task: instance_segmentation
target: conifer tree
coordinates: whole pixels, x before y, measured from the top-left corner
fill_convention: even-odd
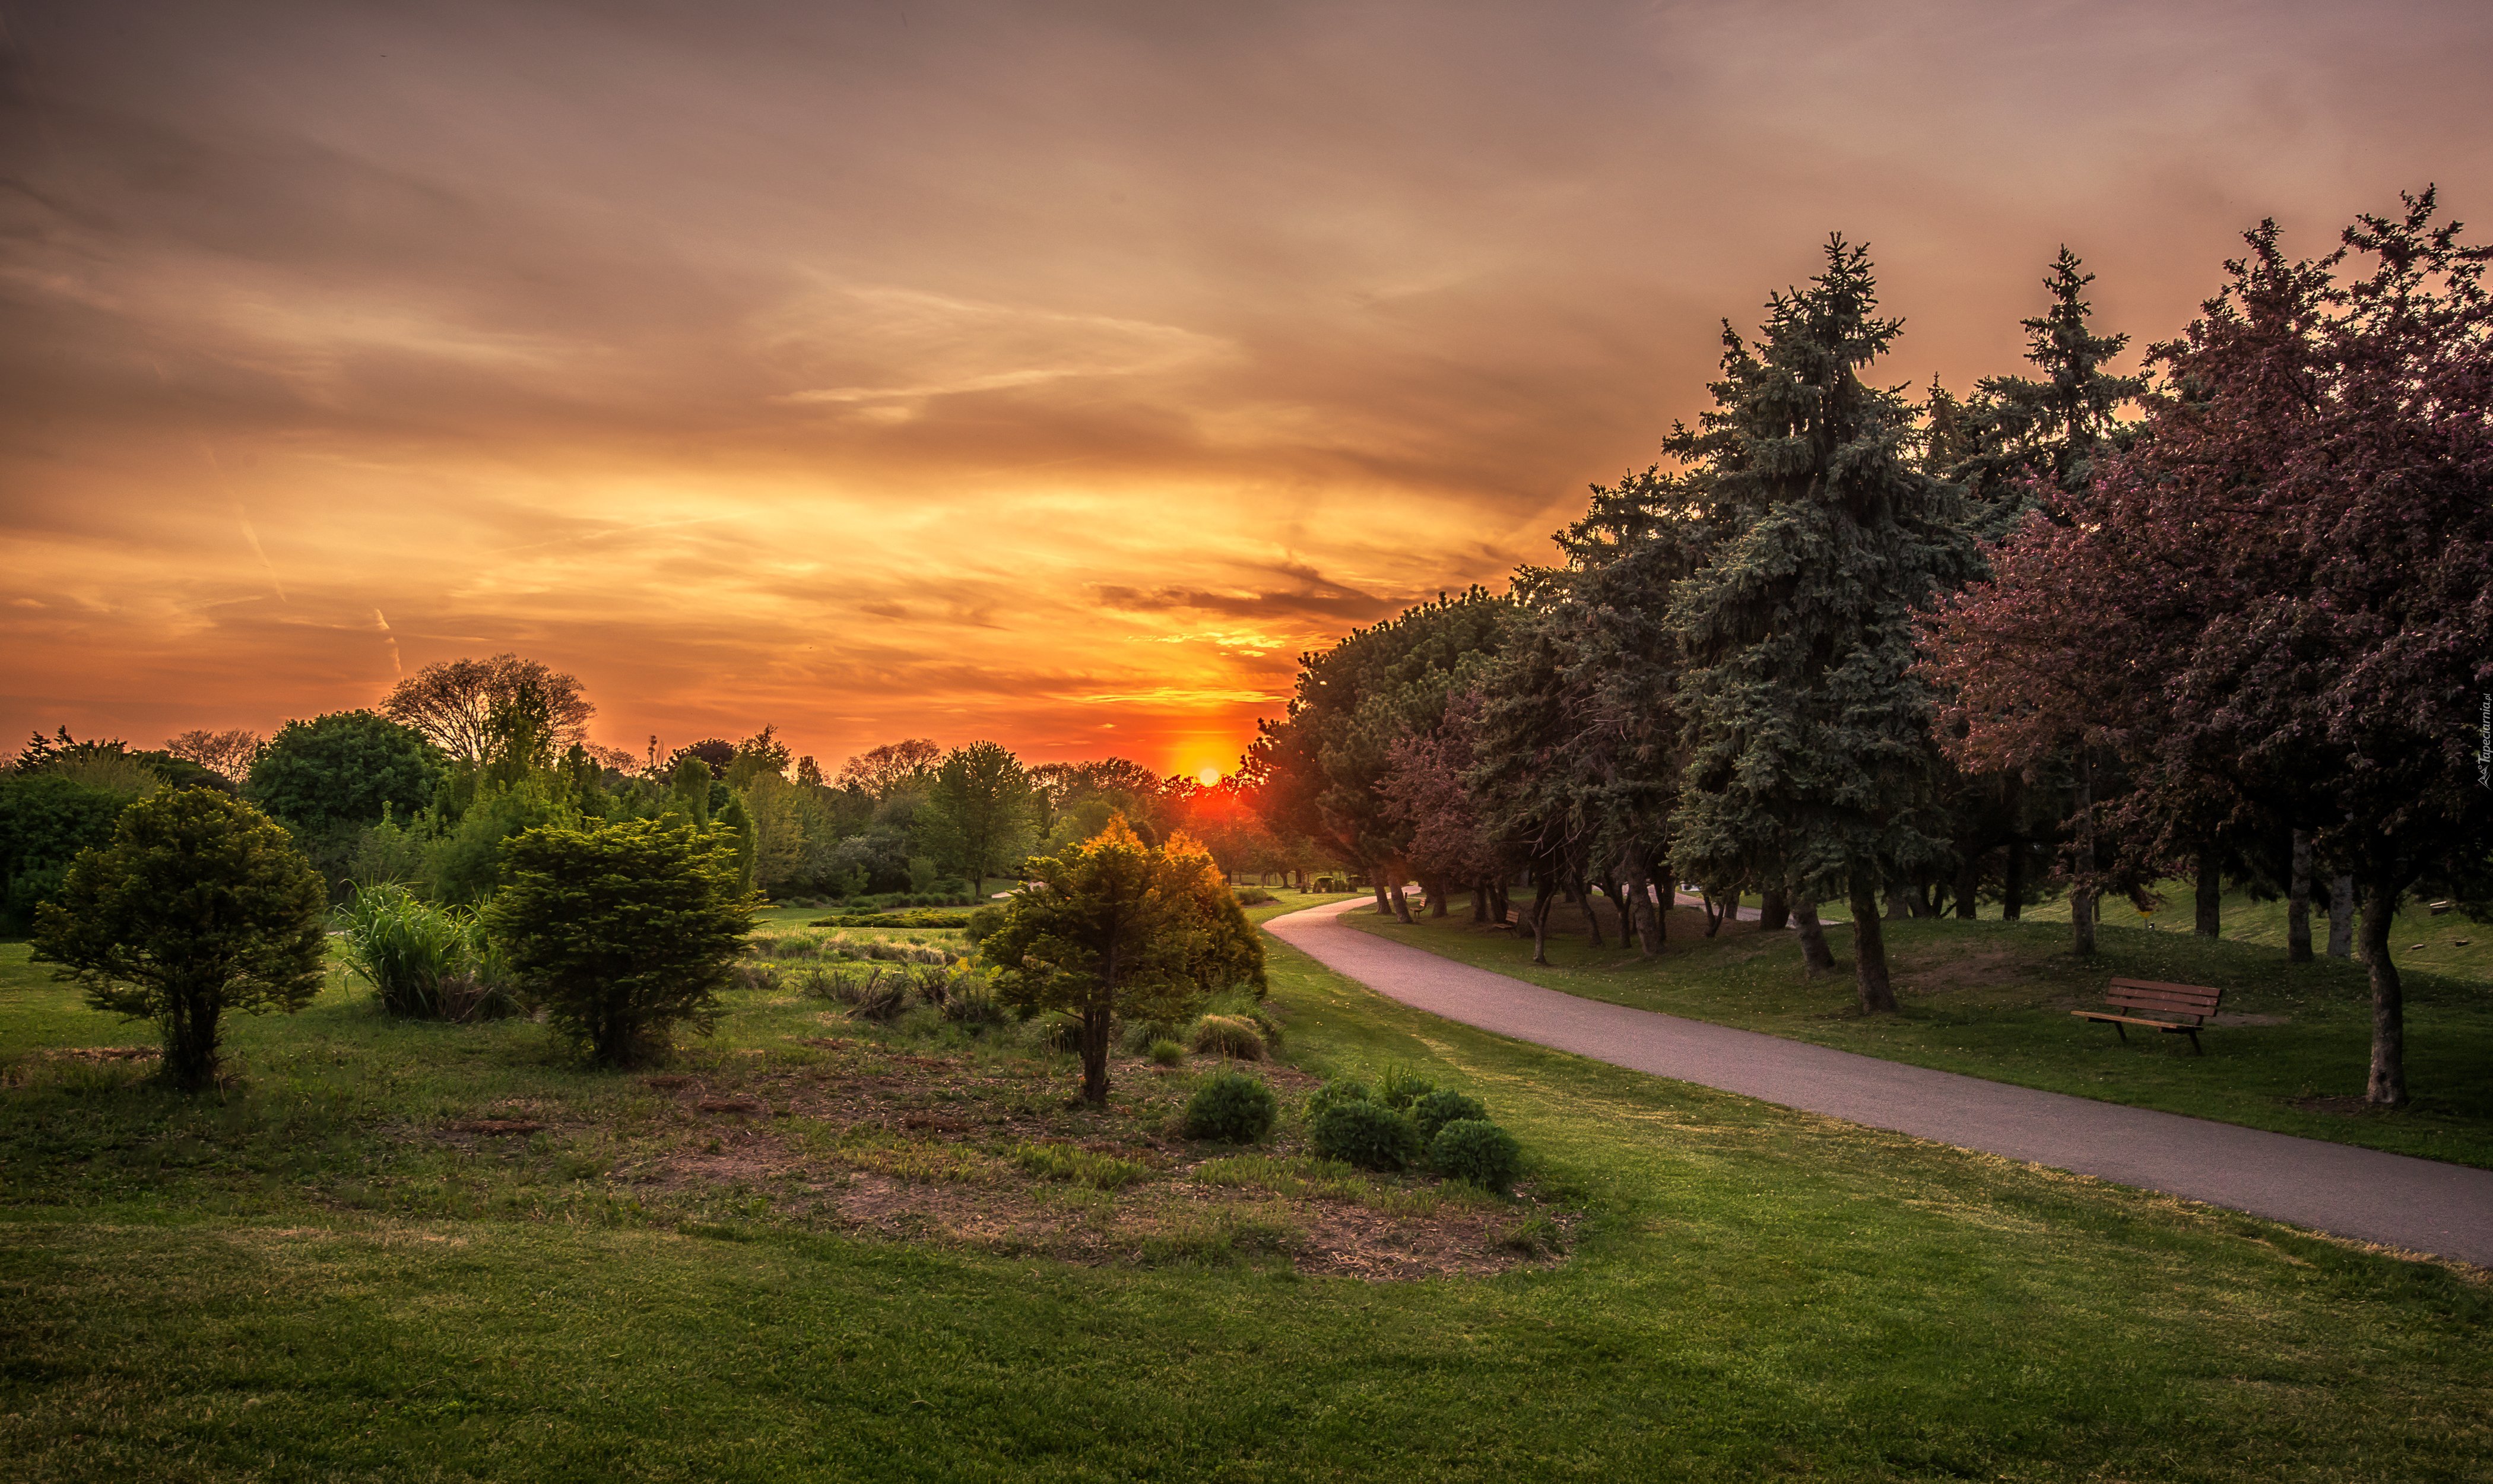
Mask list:
[[[1933,794],[1938,765],[1928,688],[1913,673],[1913,609],[1970,577],[1978,565],[1960,492],[1913,466],[1910,407],[1898,391],[1870,387],[1857,375],[1892,346],[1902,321],[1879,318],[1868,253],[1836,235],[1825,247],[1825,269],[1804,288],[1775,296],[1756,352],[1726,325],[1726,349],[1715,409],[1665,444],[1689,466],[1688,488],[1722,528],[1706,564],[1675,589],[1669,616],[1687,666],[1675,688],[1687,755],[1669,859],[1683,876],[1786,887],[1800,905],[1842,893],[1850,902],[1860,1004],[1871,1012],[1895,1008],[1877,916],[1877,889],[1939,856]]]
[[[2001,536],[2036,504],[2036,486],[2055,494],[2082,489],[2092,476],[2097,460],[2134,440],[2137,427],[2119,416],[2148,390],[2146,377],[2114,375],[2105,369],[2129,344],[2126,334],[2097,334],[2085,289],[2094,277],[2082,271],[2082,260],[2062,246],[2044,284],[2053,301],[2044,314],[2020,321],[2027,336],[2027,359],[2041,373],[2038,377],[2001,376],[1981,379],[1975,396],[1951,421],[1948,439],[1965,449],[1954,468],[1940,471],[1966,486],[1985,537]]]

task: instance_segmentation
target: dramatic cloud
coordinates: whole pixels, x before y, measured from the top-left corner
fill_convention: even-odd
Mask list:
[[[7,68],[0,163],[0,727],[162,736],[366,704],[423,662],[514,649],[585,677],[607,742],[744,734],[768,720],[827,761],[897,736],[993,737],[1040,756],[1124,751],[1172,771],[1232,760],[1307,646],[1547,553],[1546,532],[1701,405],[1723,318],[1746,327],[1833,227],[1874,244],[1889,307],[1910,321],[1893,379],[1966,383],[2013,364],[2044,264],[2064,240],[2088,257],[2107,321],[2153,339],[2185,321],[2243,227],[2273,213],[2301,250],[2427,180],[2464,216],[2493,206],[2493,128],[2474,100],[2493,63],[2493,24],[2482,6],[1816,4],[1087,6],[0,4]]]

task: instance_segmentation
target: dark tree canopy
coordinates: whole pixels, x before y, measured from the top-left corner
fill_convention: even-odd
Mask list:
[[[584,695],[578,679],[506,652],[488,659],[462,659],[433,663],[399,683],[382,704],[382,713],[416,730],[453,760],[481,765],[496,754],[496,744],[516,735],[515,718],[526,718],[533,727],[531,740],[541,739],[549,756],[584,739],[586,724],[597,710]]]
[[[939,859],[976,883],[1016,866],[1030,839],[1035,821],[1031,783],[1016,755],[993,742],[978,742],[947,753],[934,772],[928,792],[928,806],[920,819]]]
[[[845,761],[835,779],[840,786],[856,789],[880,802],[900,791],[922,791],[935,766],[942,760],[942,749],[929,740],[913,739],[878,746]]]
[[[1397,821],[1378,788],[1397,739],[1437,728],[1452,692],[1469,681],[1502,648],[1515,611],[1511,600],[1475,587],[1457,597],[1440,597],[1368,628],[1355,630],[1328,651],[1306,654],[1285,719],[1259,722],[1259,737],[1247,758],[1249,781],[1266,803],[1276,832],[1305,834],[1371,873],[1381,895],[1404,918],[1399,886],[1408,863],[1408,827]]]
[[[260,752],[244,786],[245,797],[271,815],[297,829],[312,831],[375,824],[388,813],[407,817],[432,803],[441,773],[443,757],[415,730],[371,712],[357,711],[288,722]]]
[[[2178,340],[2154,349],[2170,389],[2150,401],[2147,438],[2021,529],[1995,556],[1995,577],[1947,607],[1930,627],[1935,667],[1960,694],[1967,747],[2015,762],[2080,731],[2118,753],[2140,780],[2124,807],[2149,855],[2167,856],[2210,815],[2306,830],[2318,853],[2360,885],[2376,1017],[2369,1097],[2386,1105],[2405,1102],[2402,992],[2387,935],[2400,895],[2424,879],[2462,880],[2484,867],[2493,811],[2476,754],[2493,654],[2493,308],[2481,279],[2492,251],[2463,246],[2427,191],[2397,217],[2363,217],[2344,234],[2345,250],[2316,261],[2291,259],[2272,222],[2248,234],[2249,255],[2226,265],[2230,283]],[[2341,284],[2336,270],[2350,254],[2373,259],[2368,275]]]

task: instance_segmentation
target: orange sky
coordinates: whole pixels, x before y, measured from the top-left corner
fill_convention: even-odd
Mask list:
[[[2107,322],[2151,339],[2178,329],[2246,225],[2274,213],[2300,250],[2430,180],[2461,218],[2493,214],[2493,6],[2449,5],[662,5],[0,4],[8,74],[0,147],[0,737],[59,724],[140,741],[369,704],[420,663],[513,649],[584,677],[608,743],[743,735],[768,720],[827,763],[895,737],[997,738],[1035,759],[1124,753],[1171,772],[1228,763],[1286,690],[1296,652],[1417,598],[1537,560],[1587,482],[1649,461],[1668,423],[1700,408],[1721,317],[1754,325],[1765,292],[1807,273],[1829,227],[1870,242],[1907,333],[1891,380],[2011,370],[2045,262],[2063,240],[2088,259]]]

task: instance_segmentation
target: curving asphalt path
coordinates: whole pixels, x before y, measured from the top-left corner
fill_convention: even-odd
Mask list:
[[[1989,1081],[1564,994],[1352,928],[1337,919],[1366,903],[1352,899],[1269,920],[1265,929],[1330,967],[1395,1000],[1484,1030],[1616,1065],[1848,1121],[2186,1197],[2333,1234],[2493,1266],[2493,1172]]]

